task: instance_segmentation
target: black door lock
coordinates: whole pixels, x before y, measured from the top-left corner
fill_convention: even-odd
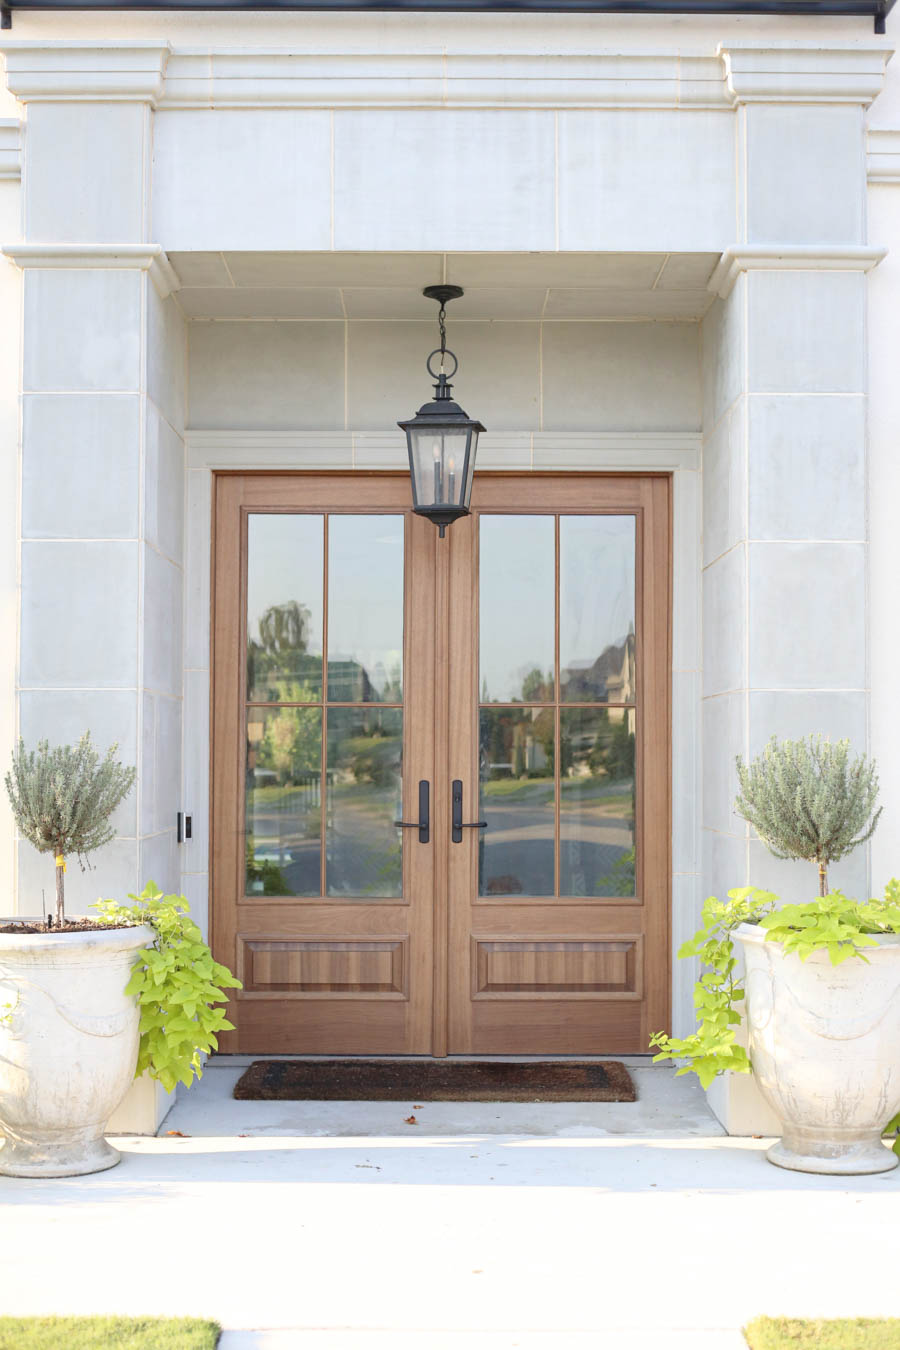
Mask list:
[[[394,825],[401,828],[418,829],[419,833],[418,838],[419,842],[427,844],[430,839],[430,786],[428,780],[419,780],[419,818],[417,822],[394,821]]]
[[[463,838],[462,830],[467,829],[487,829],[489,824],[485,821],[463,822],[463,781],[458,779],[452,781],[452,825],[451,838],[453,843],[461,843]]]

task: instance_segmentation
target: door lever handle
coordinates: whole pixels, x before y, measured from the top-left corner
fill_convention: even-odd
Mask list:
[[[417,822],[405,822],[401,820],[393,821],[394,825],[401,828],[419,829],[418,842],[427,844],[430,840],[430,786],[428,780],[419,780],[419,818]]]
[[[452,780],[451,800],[452,804],[452,823],[451,837],[453,843],[461,843],[463,838],[462,831],[467,828],[476,829],[488,829],[488,821],[463,822],[463,787],[462,780]]]

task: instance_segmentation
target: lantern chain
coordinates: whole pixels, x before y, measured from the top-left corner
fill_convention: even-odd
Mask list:
[[[446,328],[445,321],[446,313],[445,304],[441,301],[439,312],[440,351],[441,359],[440,368],[443,373],[445,361],[444,360],[446,352]]]

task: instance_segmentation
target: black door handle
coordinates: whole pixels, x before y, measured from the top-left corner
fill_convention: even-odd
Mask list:
[[[451,837],[453,843],[461,843],[463,838],[462,831],[467,828],[476,829],[487,829],[489,824],[485,821],[463,823],[463,787],[462,780],[457,779],[452,781],[452,828]]]
[[[419,818],[417,822],[393,821],[394,825],[401,828],[414,828],[419,830],[418,838],[419,842],[427,844],[430,840],[430,786],[428,780],[419,780]]]

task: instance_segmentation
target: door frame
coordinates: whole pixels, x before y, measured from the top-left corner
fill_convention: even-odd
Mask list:
[[[702,903],[700,779],[701,670],[700,613],[702,487],[700,474],[702,437],[698,432],[500,432],[494,433],[479,455],[479,471],[519,473],[541,468],[555,472],[664,473],[672,475],[672,737],[670,745],[672,794],[672,952],[696,929]],[[239,471],[321,472],[362,469],[396,472],[408,469],[403,444],[391,433],[231,431],[194,429],[186,433],[185,602],[183,660],[183,809],[193,817],[193,838],[179,848],[181,886],[202,929],[208,930],[211,853],[210,794],[211,575],[213,475]],[[693,1024],[691,980],[680,964],[672,969],[672,1023],[675,1034],[684,1034]]]

